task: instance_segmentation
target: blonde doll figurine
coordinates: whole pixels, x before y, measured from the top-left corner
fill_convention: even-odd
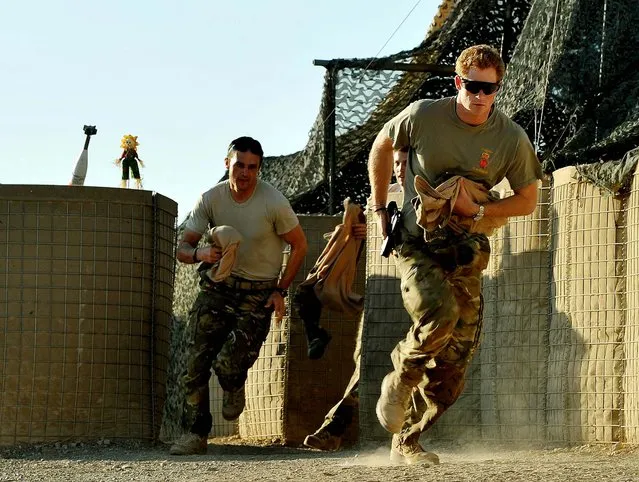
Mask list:
[[[115,164],[119,166],[121,163],[122,169],[122,178],[120,187],[124,188],[128,188],[129,174],[130,169],[135,180],[137,189],[142,189],[142,183],[138,166],[138,161],[141,167],[144,167],[144,163],[139,159],[137,151],[138,144],[136,136],[129,135],[124,135],[121,141],[121,147],[123,148],[123,152],[120,158],[115,160]]]

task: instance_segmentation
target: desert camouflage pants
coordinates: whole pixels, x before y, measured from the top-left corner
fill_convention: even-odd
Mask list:
[[[444,237],[427,243],[421,238],[408,237],[404,232],[404,242],[397,250],[396,262],[401,279],[401,289],[404,305],[413,322],[405,338],[397,344],[391,355],[394,367],[404,383],[414,387],[412,399],[401,434],[406,438],[417,435],[427,429],[457,400],[463,389],[465,372],[479,343],[482,318],[481,275],[487,265],[490,253],[489,241],[484,234],[465,234],[460,235],[447,232]]]
[[[184,420],[184,427],[201,436],[207,436],[212,427],[212,418],[209,406],[209,382],[212,367],[216,374],[221,387],[226,391],[236,391],[244,385],[249,368],[254,364],[258,357],[260,349],[268,334],[273,309],[264,307],[273,290],[272,288],[257,290],[234,290],[221,283],[216,283],[200,291],[189,314],[188,337],[188,354],[187,371],[183,378],[186,397]]]

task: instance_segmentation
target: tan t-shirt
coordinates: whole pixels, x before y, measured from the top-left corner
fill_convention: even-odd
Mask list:
[[[514,190],[528,185],[542,178],[542,170],[533,148],[524,130],[495,107],[486,122],[478,126],[470,126],[459,119],[455,110],[455,96],[438,100],[422,100],[414,102],[387,123],[383,129],[386,135],[393,140],[393,149],[411,147],[407,164],[403,212],[406,228],[415,235],[421,234],[415,220],[415,212],[411,203],[416,194],[414,186],[415,175],[420,175],[434,187],[456,174],[480,183],[489,190],[506,177]]]
[[[232,199],[228,181],[221,182],[203,194],[197,202],[186,224],[186,229],[202,234],[210,227],[226,225],[235,228],[242,236],[232,274],[249,280],[271,280],[278,277],[282,266],[285,243],[280,236],[289,232],[300,224],[287,199],[271,185],[259,179],[254,193],[246,202],[238,203]]]

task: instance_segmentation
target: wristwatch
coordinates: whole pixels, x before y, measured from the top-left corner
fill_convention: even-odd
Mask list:
[[[286,298],[288,295],[288,290],[286,289],[277,287],[276,289],[275,287],[275,291],[279,292],[282,297],[282,298]]]
[[[473,217],[473,221],[478,222],[476,221],[480,221],[484,216],[485,208],[485,206],[480,204],[479,206],[479,210],[475,216]]]

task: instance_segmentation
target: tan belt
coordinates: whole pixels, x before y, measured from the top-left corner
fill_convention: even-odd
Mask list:
[[[232,275],[227,277],[219,283],[229,287],[236,290],[242,290],[253,291],[270,289],[274,289],[277,287],[278,281],[277,279],[263,281],[259,281],[249,280],[241,278]]]

